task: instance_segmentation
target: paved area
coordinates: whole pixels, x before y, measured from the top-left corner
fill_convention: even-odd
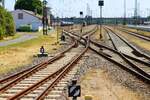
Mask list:
[[[30,34],[24,34],[26,35],[22,35],[21,37],[11,40],[0,42],[0,47],[7,46],[13,44],[22,42],[33,39],[33,38],[37,38],[38,36]]]

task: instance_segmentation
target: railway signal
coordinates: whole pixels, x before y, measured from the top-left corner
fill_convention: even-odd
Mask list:
[[[83,20],[83,11],[80,11],[80,17],[82,21],[81,22],[81,28],[80,32],[82,33]]]
[[[102,16],[102,6],[104,6],[104,1],[103,0],[99,0],[98,3],[98,4],[100,7],[100,40],[102,37],[102,21],[103,23],[102,19],[103,21]]]
[[[73,97],[73,100],[77,100],[78,99],[76,98],[81,96],[81,87],[79,85],[75,85],[77,84],[77,80],[73,80],[71,85],[69,86],[68,87],[68,93],[69,97]]]
[[[47,31],[48,23],[47,10],[47,6],[46,8],[47,2],[46,0],[43,0],[43,16],[42,20],[43,24],[43,35],[47,35]]]

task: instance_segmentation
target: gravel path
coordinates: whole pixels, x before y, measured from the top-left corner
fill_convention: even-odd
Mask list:
[[[107,100],[135,100],[134,97],[139,97],[139,99],[137,100],[149,100],[150,96],[150,85],[142,82],[134,76],[130,74],[114,64],[101,57],[96,54],[92,54],[94,53],[92,52],[85,56],[86,57],[82,66],[81,75],[82,76],[83,76],[80,81],[80,82],[83,86],[82,87],[83,90],[81,91],[87,91],[86,92],[82,92],[82,99],[78,99],[81,100],[83,100],[83,96],[86,95],[87,95],[87,93],[98,94],[96,96],[100,99],[93,99],[96,100],[100,100],[101,97],[101,100],[106,100],[107,97]],[[84,75],[88,75],[89,71],[93,70],[91,69],[97,70],[98,74],[99,76],[95,76],[91,76],[95,78],[97,77],[97,80],[92,79],[87,79],[86,83],[85,80],[84,76],[85,78],[86,76]],[[115,98],[117,94],[118,99],[108,99],[108,97],[112,97],[115,96]],[[91,84],[87,81],[91,81],[89,80],[93,80],[93,84],[89,85]],[[107,86],[111,86],[111,88],[109,89],[105,89],[105,84],[106,84],[106,88],[108,88]],[[94,90],[96,89],[98,89],[97,87],[99,87],[101,89],[98,91]],[[86,88],[85,84],[88,83],[87,88]],[[91,88],[89,92],[88,90],[87,92],[88,88]],[[101,77],[106,75],[108,76],[106,77]],[[96,83],[96,81],[99,81],[99,83]],[[97,88],[94,89],[92,88],[95,87]],[[132,93],[131,94],[131,95],[128,94]],[[124,93],[122,92],[125,91]],[[110,95],[108,94],[111,93]],[[98,78],[99,77],[99,80]],[[88,94],[89,95],[91,94]],[[137,95],[134,95],[135,94]]]
[[[38,36],[30,34],[26,34],[20,37],[15,39],[2,42],[0,42],[0,47],[7,46],[13,44],[22,42],[33,39],[38,37]]]

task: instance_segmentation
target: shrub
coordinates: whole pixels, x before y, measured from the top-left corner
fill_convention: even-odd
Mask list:
[[[14,36],[15,32],[15,27],[12,15],[8,12],[7,11],[5,16],[6,18],[6,23],[7,21],[6,26],[6,35],[9,36]]]
[[[31,25],[22,25],[24,26],[20,26],[18,30],[18,31],[23,32],[31,32],[32,30],[32,29]]]
[[[0,40],[2,40],[4,36],[4,31],[2,27],[0,25]]]
[[[5,13],[6,13],[4,9],[1,7],[0,8],[0,21],[1,33],[0,34],[1,34],[5,33],[6,29],[5,30],[6,22]]]
[[[2,7],[0,5],[0,39],[3,39],[4,36],[11,36],[15,34],[15,27],[13,18],[10,12],[9,12]]]

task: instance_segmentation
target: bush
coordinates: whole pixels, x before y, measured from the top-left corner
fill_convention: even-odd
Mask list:
[[[32,30],[32,29],[31,25],[23,25],[25,26],[20,26],[18,30],[18,31],[23,32],[31,32]]]
[[[2,40],[4,36],[4,31],[0,25],[0,40]]]
[[[2,7],[0,5],[0,39],[3,39],[4,35],[5,37],[9,36],[13,36],[15,33],[15,27],[13,18],[10,12],[9,12]]]
[[[9,36],[14,36],[15,34],[15,27],[14,23],[13,18],[10,13],[6,12],[5,18],[6,16],[6,23],[7,21],[6,26],[6,35]]]
[[[1,33],[0,34],[1,34],[5,33],[6,29],[6,28],[5,25],[6,27],[6,22],[5,13],[6,13],[4,9],[1,7],[0,8],[0,21]]]

